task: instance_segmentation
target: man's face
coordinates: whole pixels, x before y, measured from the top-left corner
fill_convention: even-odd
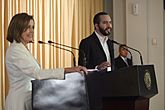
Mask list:
[[[128,49],[125,47],[121,47],[119,51],[120,55],[120,56],[127,57],[128,53]]]
[[[96,31],[100,34],[104,36],[106,36],[110,34],[112,30],[112,23],[111,19],[109,15],[101,15],[100,18],[100,23],[98,24],[96,24]]]

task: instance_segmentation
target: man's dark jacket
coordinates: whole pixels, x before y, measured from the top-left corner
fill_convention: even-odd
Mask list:
[[[124,67],[132,66],[132,60],[128,58],[127,59],[128,66],[127,65],[124,61],[119,55],[116,59],[115,57],[115,69],[119,69]]]
[[[89,69],[94,69],[95,67],[103,62],[107,61],[106,55],[98,38],[95,33],[94,31],[93,34],[86,38],[81,41],[79,47],[80,51],[79,52],[79,59],[78,64],[84,66],[85,66]],[[108,44],[109,51],[110,53],[111,63],[112,67],[111,65],[112,70],[114,70],[114,51],[113,44],[108,38],[107,44]],[[85,53],[85,57],[86,61],[84,59],[84,54],[82,53]]]

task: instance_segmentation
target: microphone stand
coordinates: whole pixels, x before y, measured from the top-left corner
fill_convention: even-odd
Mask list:
[[[51,43],[65,47],[77,50],[83,54],[83,62],[84,64],[82,65],[86,67],[86,62],[87,64],[86,59],[85,52],[84,51],[77,48],[66,45],[54,42],[50,40],[48,42],[50,45]],[[89,110],[90,106],[88,96],[89,98],[88,94],[88,90],[87,83],[86,81],[87,81],[86,77],[87,77],[85,73],[84,77],[85,83],[86,94],[87,100],[87,106],[88,104],[87,110]]]
[[[53,44],[51,43],[58,45],[69,48],[74,49],[80,51],[83,55],[83,62],[84,64],[82,65],[86,67],[86,62],[87,64],[86,59],[85,52],[84,51],[77,48],[66,45],[55,42],[54,42],[50,40],[48,42],[49,44]]]
[[[137,50],[133,48],[126,45],[124,46],[135,51],[139,53],[140,57],[141,65],[143,65],[142,55],[141,55],[140,51]],[[120,45],[122,44],[110,39],[112,43],[114,43],[118,45]]]
[[[127,50],[129,53],[131,57],[130,60],[131,58],[131,62],[133,65],[133,61],[132,54],[127,48]]]
[[[43,44],[47,44],[54,47],[67,51],[72,53],[71,54],[73,55],[73,63],[75,67],[76,65],[76,60],[75,56],[73,52],[67,49],[57,46],[56,46],[52,44],[41,41],[38,41],[38,43]]]

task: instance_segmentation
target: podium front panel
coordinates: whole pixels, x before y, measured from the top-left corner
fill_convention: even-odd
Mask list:
[[[86,92],[86,86],[84,76],[78,73],[74,73],[70,74],[66,74],[65,76],[65,80],[56,80],[52,79],[46,80],[33,80],[32,83],[32,106],[33,110],[87,110],[89,109],[87,93]]]
[[[103,89],[103,95],[106,97],[126,97],[130,96],[137,97],[143,97],[150,98],[156,94],[158,93],[156,78],[155,74],[154,67],[153,65],[136,65],[131,67],[125,68],[123,68],[113,72],[105,73],[102,75]]]

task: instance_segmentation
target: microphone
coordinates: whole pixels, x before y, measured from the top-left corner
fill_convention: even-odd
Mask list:
[[[29,41],[29,43],[34,43],[34,41]]]
[[[131,57],[130,60],[131,58],[131,63],[134,64],[132,63],[133,57],[131,51],[130,51],[127,49],[126,49],[129,53]]]
[[[72,53],[71,54],[73,55],[73,63],[75,67],[76,65],[76,60],[75,56],[73,52],[67,49],[57,46],[56,46],[52,44],[41,41],[38,41],[39,44],[47,44],[54,47],[67,51]]]
[[[131,64],[133,64],[133,60],[132,62],[133,59],[131,51],[130,51],[126,48],[122,47],[125,49],[129,52],[131,59],[130,57],[131,61]],[[125,44],[123,45],[126,47],[127,47]],[[121,43],[120,45],[122,45]]]
[[[50,40],[47,42],[50,44],[54,43],[52,44],[54,44],[65,47],[70,48],[76,50],[77,50],[83,54],[83,66],[87,67],[86,66],[86,62],[87,64],[85,52],[84,51],[74,47],[62,44],[55,42],[54,42]]]
[[[135,48],[129,47],[129,46],[125,45],[125,47],[129,48],[129,49],[133,50],[139,53],[140,56],[141,65],[143,65],[143,59],[142,59],[142,55],[140,51],[138,51],[137,49],[134,49]],[[110,40],[113,43],[117,44],[117,45],[121,45],[121,43],[116,42],[116,41],[112,40],[111,38]],[[131,52],[130,52],[131,53]],[[132,55],[132,54],[131,54]]]

